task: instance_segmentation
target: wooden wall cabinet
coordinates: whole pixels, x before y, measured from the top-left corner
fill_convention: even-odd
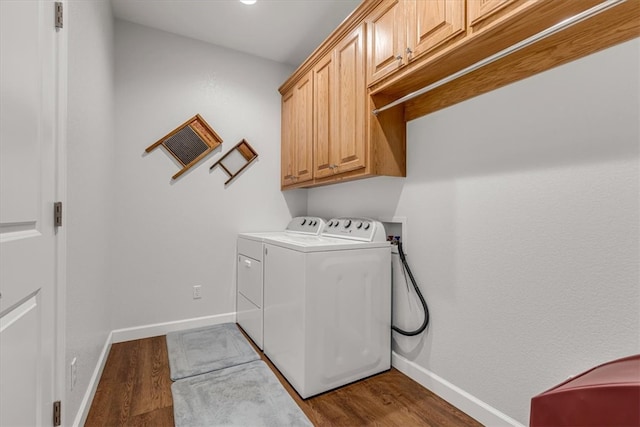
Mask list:
[[[412,51],[406,51],[407,60],[416,59],[438,47],[442,46],[465,32],[465,0],[433,0],[429,1],[415,0],[405,0],[405,14],[407,19],[408,37],[408,48]]]
[[[489,57],[590,8],[603,4],[603,0],[364,0],[360,5],[316,50],[280,88],[282,96],[282,188],[304,188],[378,175],[406,176],[406,122],[594,52],[640,35],[640,2],[636,0],[623,2],[531,45],[453,80],[447,78]],[[442,82],[440,86],[387,109],[388,104],[435,83]],[[372,111],[383,107],[384,111],[375,116]]]
[[[366,103],[365,92],[365,76],[364,27],[360,26],[341,41],[334,50],[334,68],[335,74],[334,95],[333,137],[331,146],[330,157],[332,161],[332,170],[334,174],[338,174],[358,169],[365,167],[365,115],[371,113],[365,110]]]
[[[313,157],[313,83],[311,73],[308,73],[293,86],[290,91],[282,96],[281,157],[281,187],[302,183],[312,179]]]
[[[368,83],[372,84],[437,48],[444,46],[465,33],[466,26],[465,17],[465,0],[385,0],[366,18],[369,41],[368,58]]]
[[[368,49],[367,55],[368,63],[368,83],[377,81],[400,68],[403,64],[406,45],[406,34],[404,12],[405,0],[385,0],[367,17]]]
[[[376,175],[405,176],[405,128],[400,109],[389,113],[386,118],[395,113],[398,126],[392,131],[383,132],[378,119],[371,114],[372,105],[366,92],[365,25],[361,24],[339,39],[333,47],[314,63],[313,68],[285,92],[282,98],[282,174],[281,185],[283,189],[315,186]],[[313,168],[307,169],[309,152],[311,156]],[[312,140],[311,151],[307,144]]]
[[[321,178],[331,176],[365,167],[366,142],[365,137],[365,108],[364,53],[363,28],[362,25],[347,36],[328,54],[313,69],[314,99],[313,123],[314,129],[314,177]]]
[[[314,163],[313,172],[316,179],[333,175],[334,160],[332,155],[335,150],[334,146],[336,142],[333,129],[336,118],[334,108],[335,102],[335,98],[333,86],[335,82],[334,59],[333,51],[320,60],[313,70],[314,94],[313,127],[314,140],[313,144],[314,156]]]

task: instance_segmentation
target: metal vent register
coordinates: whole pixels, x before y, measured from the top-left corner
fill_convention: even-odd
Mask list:
[[[148,147],[145,151],[150,152],[161,145],[182,165],[182,169],[171,178],[176,179],[214,150],[222,143],[222,140],[217,134],[204,120],[200,115],[196,115],[155,143]]]

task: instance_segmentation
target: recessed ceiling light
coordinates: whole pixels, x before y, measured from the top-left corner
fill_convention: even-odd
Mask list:
[[[247,5],[251,5],[255,4],[257,0],[240,0],[240,2]]]

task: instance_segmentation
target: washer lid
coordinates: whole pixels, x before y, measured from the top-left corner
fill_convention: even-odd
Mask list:
[[[264,242],[266,238],[280,236],[278,235],[283,235],[286,233],[283,231],[275,231],[273,232],[257,232],[239,233],[237,238],[243,238],[260,242]]]
[[[283,235],[320,235],[324,230],[326,226],[326,222],[323,218],[306,216],[304,217],[295,217],[290,221],[285,230],[281,231],[257,232],[249,232],[239,233],[238,237],[245,238],[262,242],[265,238]]]
[[[299,235],[289,234],[287,235],[282,235],[266,237],[263,241],[267,243],[301,252],[319,252],[345,250],[380,248],[387,248],[391,249],[391,244],[388,242],[369,242],[320,236],[306,235]]]

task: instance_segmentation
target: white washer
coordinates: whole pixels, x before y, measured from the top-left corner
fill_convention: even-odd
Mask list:
[[[327,224],[322,218],[305,216],[293,218],[284,231],[252,233],[239,233],[237,243],[237,277],[236,321],[259,348],[263,349],[263,261],[263,241],[268,237],[296,235],[319,235]]]
[[[306,398],[389,369],[391,361],[391,246],[386,240],[384,228],[380,222],[361,218],[337,218],[329,221],[325,230],[320,236],[271,236],[264,239],[264,352],[300,395]]]

